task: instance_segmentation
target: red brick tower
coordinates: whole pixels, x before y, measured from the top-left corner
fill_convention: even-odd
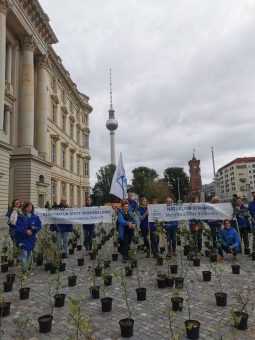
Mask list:
[[[200,160],[196,160],[195,156],[193,151],[193,156],[191,160],[188,162],[189,166],[190,180],[190,191],[188,196],[190,201],[192,201],[197,198],[199,201],[200,199],[200,193],[202,185],[200,169]]]

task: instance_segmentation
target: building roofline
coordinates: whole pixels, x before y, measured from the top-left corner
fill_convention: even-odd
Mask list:
[[[219,168],[217,172],[221,171],[226,168],[233,164],[247,163],[254,162],[255,162],[255,157],[240,157],[238,158],[237,158],[228,163],[220,168]]]

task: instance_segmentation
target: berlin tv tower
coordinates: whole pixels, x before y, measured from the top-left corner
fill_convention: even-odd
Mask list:
[[[118,123],[114,115],[115,110],[113,109],[112,100],[112,85],[111,72],[111,68],[110,70],[110,101],[109,118],[106,122],[106,126],[107,128],[110,132],[110,143],[111,151],[110,149],[111,159],[111,164],[112,164],[116,165],[115,158],[115,132],[114,132],[118,127]]]

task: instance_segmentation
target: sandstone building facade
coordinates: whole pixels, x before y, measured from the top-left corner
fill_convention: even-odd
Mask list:
[[[58,41],[49,23],[49,19],[37,0],[0,0],[0,216],[4,215],[8,205],[15,198],[32,201],[35,206],[44,207],[46,200],[51,203],[58,202],[61,196],[66,196],[69,204],[73,206],[81,206],[85,195],[89,193],[89,115],[92,111],[88,96],[80,92],[52,47]]]

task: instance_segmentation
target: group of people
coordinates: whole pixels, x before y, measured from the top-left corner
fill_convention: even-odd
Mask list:
[[[248,233],[252,232],[253,236],[252,251],[255,254],[255,191],[252,193],[253,199],[246,208],[241,198],[237,197],[233,203],[234,213],[235,219],[222,221],[218,220],[209,220],[205,221],[197,220],[190,220],[189,225],[191,233],[196,241],[197,252],[201,252],[202,248],[202,234],[204,221],[210,226],[213,247],[218,249],[219,257],[223,259],[223,251],[234,254],[234,256],[241,251],[241,243],[243,240],[244,249],[249,250],[249,242]],[[140,204],[133,200],[131,193],[128,193],[128,198],[122,201],[121,208],[116,209],[117,221],[117,228],[123,262],[127,262],[129,249],[134,236],[134,232],[140,225],[140,230],[147,252],[147,257],[151,256],[151,251],[155,257],[159,253],[160,242],[155,223],[148,220],[148,200],[144,197],[140,200]],[[22,207],[20,200],[16,199],[12,202],[12,206],[7,213],[10,236],[15,246],[19,251],[19,257],[24,272],[31,264],[31,259],[32,251],[35,246],[37,232],[41,229],[41,223],[40,218],[34,214],[34,205],[30,202],[25,202]],[[179,221],[164,221],[163,226],[165,230],[167,238],[167,251],[169,256],[176,256],[177,232],[179,225]],[[68,234],[73,231],[73,224],[55,224],[51,226],[51,230],[56,232],[59,245],[63,252],[65,257],[68,257]],[[84,238],[84,245],[87,252],[91,252],[95,224],[83,224]],[[66,198],[62,197],[59,205],[54,204],[51,209],[66,209],[68,206]],[[84,207],[91,207],[93,204],[91,197],[86,197]],[[170,206],[175,203],[169,196],[166,200],[166,205]],[[218,198],[214,197],[210,203],[216,204],[220,202]],[[157,204],[157,200],[153,200],[152,204]]]

